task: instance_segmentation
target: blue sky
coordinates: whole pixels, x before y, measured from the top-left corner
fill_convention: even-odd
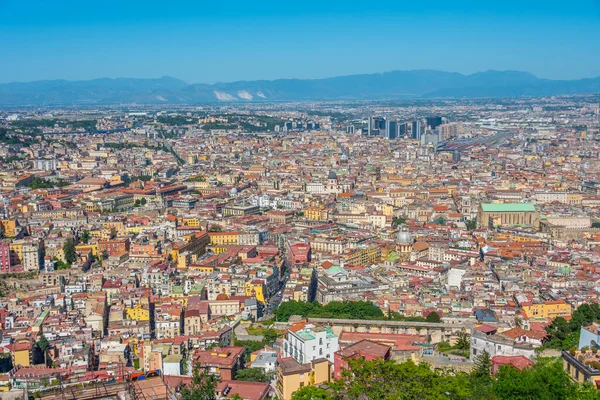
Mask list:
[[[346,1],[330,0],[226,1],[84,0],[0,0],[0,82],[64,78],[74,80],[108,77],[128,77],[151,78],[169,75],[191,83],[282,78],[316,78],[340,75],[414,69],[432,69],[470,73],[492,69],[510,69],[528,71],[545,78],[566,79],[600,76],[600,0],[543,1],[535,0],[484,0]]]

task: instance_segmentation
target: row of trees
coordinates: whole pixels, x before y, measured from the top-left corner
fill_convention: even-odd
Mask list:
[[[425,317],[418,316],[414,317],[408,317],[395,312],[388,312],[387,316],[382,312],[381,308],[371,302],[365,301],[334,301],[324,305],[317,302],[290,301],[282,303],[275,312],[276,320],[280,322],[287,322],[292,315],[299,315],[305,317],[342,319],[373,320],[380,320],[385,319],[401,321],[422,322],[431,322],[436,323],[441,321],[440,315],[435,312],[431,312]]]
[[[560,360],[541,359],[533,367],[520,371],[510,366],[503,366],[492,378],[491,373],[491,360],[485,352],[477,361],[474,371],[470,374],[458,372],[434,371],[427,364],[423,363],[417,365],[410,361],[398,364],[392,361],[354,359],[349,362],[350,370],[343,371],[341,379],[322,386],[308,386],[294,393],[293,400],[390,400],[394,399],[457,400],[483,399],[496,400],[572,400],[579,399],[583,400],[600,399],[600,393],[590,384],[581,385],[573,382],[563,369]]]
[[[305,317],[325,318],[348,319],[384,319],[385,316],[381,309],[373,303],[365,301],[334,301],[324,305],[317,302],[290,301],[282,303],[275,312],[276,321],[287,322],[292,315],[299,315]]]

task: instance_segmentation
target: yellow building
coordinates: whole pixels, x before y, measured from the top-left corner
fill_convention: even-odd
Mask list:
[[[127,307],[125,310],[126,318],[130,320],[143,321],[150,321],[150,313],[148,308],[143,306],[139,303],[133,307]]]
[[[19,241],[15,241],[11,242],[9,247],[10,251],[11,263],[21,263],[23,259],[23,247],[22,249],[24,242],[21,240],[17,240]]]
[[[214,254],[221,254],[227,251],[230,247],[226,245],[218,245],[214,246],[211,246],[210,248]]]
[[[194,217],[189,217],[185,218],[185,217],[181,219],[181,225],[191,227],[200,227],[200,221],[198,218]]]
[[[113,228],[117,235],[123,235],[125,232],[125,226],[123,222],[121,221],[108,221],[106,222],[102,222],[101,225],[102,228]]]
[[[126,227],[125,230],[126,234],[138,234],[142,232],[143,231],[148,229],[148,227],[144,225],[140,225],[136,226]]]
[[[238,245],[238,232],[209,232],[210,242],[211,245]]]
[[[380,261],[382,255],[380,246],[372,246],[368,247],[348,250],[347,253],[343,254],[340,258],[340,260],[347,264],[351,265],[362,266],[366,266],[374,264]]]
[[[13,344],[13,351],[12,355],[13,359],[13,366],[19,366],[28,367],[33,365],[33,350],[34,344],[30,341],[23,341]]]
[[[79,252],[83,253],[87,253],[91,252],[93,256],[97,257],[99,256],[98,251],[98,247],[97,243],[92,243],[94,244],[80,244],[75,246],[76,250]]]
[[[577,351],[569,352],[563,351],[562,354],[563,367],[565,371],[575,382],[582,383],[586,382],[591,384],[597,388],[600,383],[600,371],[592,366],[595,361],[596,363],[595,354],[590,350],[583,351],[575,350]]]
[[[325,208],[319,207],[309,207],[304,210],[304,216],[307,220],[316,221],[327,221],[328,217],[328,212]]]
[[[263,281],[259,280],[254,280],[250,282],[246,282],[245,287],[245,295],[248,296],[255,297],[257,301],[265,303],[265,290]]]
[[[306,386],[316,385],[331,381],[333,373],[332,364],[325,358],[318,359],[302,365],[292,358],[285,358],[280,361],[277,373],[277,385],[276,390],[278,393],[278,398],[282,400],[290,400],[294,392]]]
[[[542,303],[521,306],[523,310],[529,319],[533,318],[536,319],[546,319],[550,318],[553,319],[557,317],[566,317],[571,316],[572,310],[571,305],[562,300],[555,301],[550,301]]]
[[[96,229],[88,231],[91,238],[95,238],[101,241],[103,241],[110,240],[116,236],[116,229],[113,227],[106,227],[104,228]]]
[[[0,222],[1,228],[4,233],[5,236],[10,238],[16,236],[17,220],[3,219]]]
[[[171,252],[172,260],[177,261],[180,254],[187,252],[191,255],[199,256],[205,253],[206,247],[210,242],[210,238],[207,232],[203,231],[184,236],[184,242],[178,242],[174,244]]]

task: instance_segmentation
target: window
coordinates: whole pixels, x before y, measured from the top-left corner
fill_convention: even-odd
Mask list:
[[[321,347],[319,350],[319,355],[323,355],[323,350]]]

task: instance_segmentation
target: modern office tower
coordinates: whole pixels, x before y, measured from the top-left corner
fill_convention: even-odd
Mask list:
[[[426,126],[429,127],[430,130],[434,130],[435,129],[440,125],[442,124],[442,118],[437,116],[435,117],[427,117],[426,120]]]
[[[412,138],[418,140],[422,139],[421,138],[422,131],[421,120],[417,120],[412,122],[411,130]]]
[[[368,136],[379,136],[381,133],[381,131],[385,130],[385,119],[378,117],[369,117],[368,130]]]
[[[406,123],[399,123],[398,126],[398,137],[403,137],[407,134],[408,130],[408,124]]]
[[[394,139],[398,137],[398,123],[395,121],[386,120],[385,123],[385,134],[387,139]]]

